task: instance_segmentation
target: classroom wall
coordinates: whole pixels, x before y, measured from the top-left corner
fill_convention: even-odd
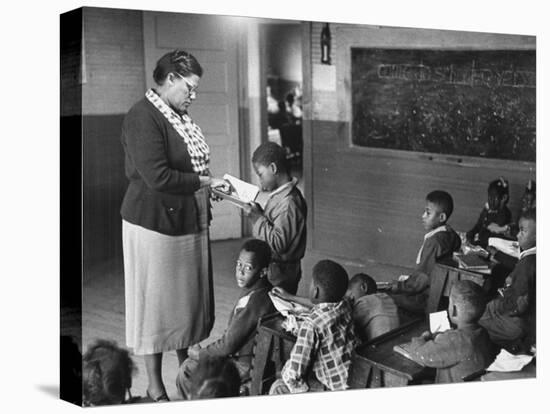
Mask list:
[[[356,148],[351,145],[350,46],[369,47],[404,47],[524,49],[535,48],[535,38],[527,36],[514,36],[444,31],[335,24],[330,25],[332,36],[332,66],[320,65],[320,43],[321,23],[312,23],[310,30],[310,66],[311,76],[305,79],[311,91],[306,98],[305,141],[306,150],[305,171],[306,194],[309,204],[309,245],[310,251],[358,263],[378,263],[412,267],[424,233],[420,218],[423,210],[425,195],[435,189],[445,189],[453,195],[456,209],[449,222],[456,230],[464,231],[473,226],[486,199],[487,184],[502,174],[509,180],[511,187],[510,209],[515,212],[525,184],[529,178],[535,178],[535,164],[474,159],[459,164],[452,158],[436,157],[431,161],[426,154]]]
[[[123,118],[131,106],[140,99],[145,90],[145,80],[143,50],[142,11],[95,8],[84,8],[83,19],[82,114],[83,156],[83,229],[85,270],[99,263],[106,263],[112,266],[120,266],[122,258],[121,221],[119,210],[127,184],[124,173],[124,155],[120,140],[120,135]]]

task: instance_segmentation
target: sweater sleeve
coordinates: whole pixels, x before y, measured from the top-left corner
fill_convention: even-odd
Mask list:
[[[434,267],[437,259],[441,254],[441,245],[436,241],[436,236],[432,236],[425,241],[422,250],[420,261],[417,265],[415,270],[405,282],[399,282],[399,291],[405,293],[420,293],[429,287],[429,274]]]
[[[250,337],[255,331],[259,316],[265,313],[260,308],[264,305],[261,303],[262,295],[253,293],[250,298],[246,306],[236,313],[230,321],[222,337],[200,350],[200,356],[206,355],[213,356],[227,356],[238,352],[245,344]]]
[[[127,151],[134,164],[136,169],[148,187],[156,191],[174,194],[192,194],[200,188],[200,182],[198,174],[191,172],[184,172],[171,168],[166,152],[165,143],[161,126],[151,113],[144,111],[135,111],[129,115],[124,130],[126,141]]]
[[[437,335],[434,340],[430,340],[425,342],[412,342],[409,351],[412,359],[416,362],[424,366],[435,368],[446,368],[455,365],[461,361],[462,356],[457,348],[456,335],[454,331],[442,333]]]
[[[266,216],[259,217],[253,225],[253,231],[256,237],[266,241],[274,252],[281,256],[287,252],[294,239],[300,235],[305,224],[305,217],[295,203],[291,198],[285,198],[277,209],[276,215],[271,222]]]
[[[473,241],[476,234],[480,232],[483,227],[483,222],[486,215],[486,210],[487,209],[483,208],[480,214],[476,223],[473,228],[469,230],[466,234],[467,240],[471,242]]]

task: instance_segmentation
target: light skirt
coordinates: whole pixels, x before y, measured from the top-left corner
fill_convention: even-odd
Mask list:
[[[214,306],[208,228],[196,234],[177,236],[170,236],[146,229],[123,220],[123,240],[125,287],[126,333],[126,343],[136,355],[145,355],[185,348],[208,337],[214,323]]]

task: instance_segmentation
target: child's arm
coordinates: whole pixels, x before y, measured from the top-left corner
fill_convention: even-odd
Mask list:
[[[289,248],[299,235],[305,231],[306,221],[302,212],[293,200],[289,198],[284,198],[276,208],[273,215],[273,221],[271,221],[264,215],[258,216],[253,225],[253,231],[256,237],[266,241],[274,252],[279,255],[286,254]]]
[[[456,335],[454,331],[437,334],[433,340],[426,340],[427,336],[416,338],[410,343],[409,354],[412,360],[424,366],[435,368],[444,368],[452,366],[456,364],[462,360],[462,356],[459,349],[460,345],[456,343]]]
[[[480,214],[476,223],[473,228],[469,230],[466,234],[466,237],[468,241],[473,242],[474,239],[476,234],[480,232],[483,227],[483,222],[487,213],[485,212],[487,211],[485,207],[484,207]]]
[[[307,374],[313,361],[314,356],[316,353],[317,338],[314,327],[311,321],[307,319],[301,323],[296,342],[291,352],[289,360],[285,364],[281,372],[281,376],[285,384],[289,389],[291,393],[299,393],[308,391],[309,387],[306,381]]]
[[[303,297],[291,294],[286,291],[280,287],[274,287],[271,292],[282,299],[293,302],[297,303],[309,309],[310,309],[314,306],[310,299]]]
[[[266,313],[266,308],[270,307],[271,301],[265,295],[252,293],[248,302],[244,308],[234,315],[222,336],[222,337],[200,350],[200,356],[208,355],[211,356],[227,356],[235,353],[240,350],[255,331],[259,317]]]

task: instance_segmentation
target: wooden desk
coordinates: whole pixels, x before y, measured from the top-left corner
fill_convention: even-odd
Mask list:
[[[434,378],[435,370],[421,366],[415,362],[400,355],[393,350],[393,346],[407,342],[429,329],[429,325],[424,319],[413,321],[374,339],[356,348],[353,354],[348,377],[348,385],[351,389],[405,386],[425,378]]]
[[[430,288],[426,311],[427,314],[438,311],[440,302],[443,296],[448,297],[450,293],[450,289],[453,283],[458,280],[470,280],[483,287],[487,293],[489,289],[491,275],[458,268],[454,262],[449,262],[449,264],[440,263],[436,263],[430,277]]]
[[[283,365],[289,357],[292,348],[296,340],[295,336],[288,333],[283,329],[281,325],[284,319],[281,314],[275,313],[260,319],[258,325],[252,365],[250,395],[259,395],[268,391],[267,387],[270,383],[281,370]]]

